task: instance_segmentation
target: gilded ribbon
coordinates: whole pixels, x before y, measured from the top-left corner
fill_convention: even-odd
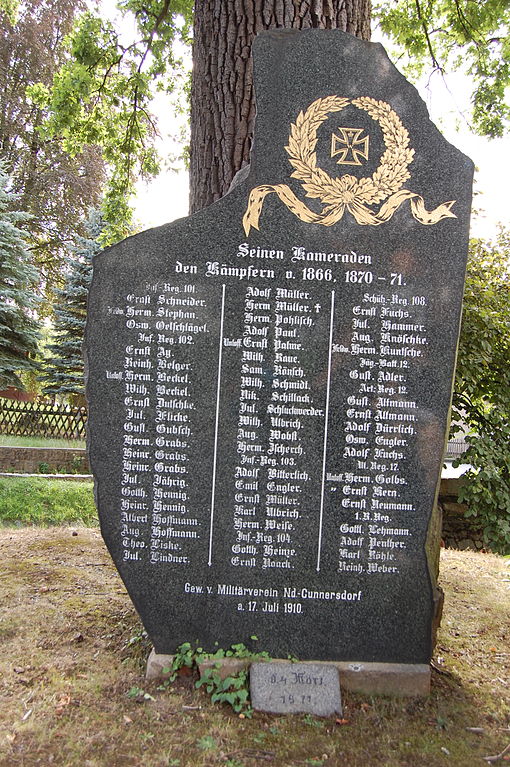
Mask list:
[[[349,201],[327,206],[322,213],[316,213],[310,209],[300,200],[296,196],[288,186],[284,184],[276,185],[262,185],[255,188],[251,191],[246,212],[243,218],[243,225],[247,236],[252,228],[259,229],[259,220],[264,200],[269,193],[276,193],[278,197],[295,216],[307,223],[317,223],[326,226],[334,225],[342,218],[346,209],[352,214],[359,225],[380,225],[390,220],[396,211],[405,201],[409,200],[413,217],[420,223],[424,225],[433,225],[446,218],[457,218],[451,209],[455,201],[447,201],[431,211],[427,211],[423,198],[417,194],[405,189],[397,191],[386,200],[377,213],[372,211],[363,203],[355,199]]]

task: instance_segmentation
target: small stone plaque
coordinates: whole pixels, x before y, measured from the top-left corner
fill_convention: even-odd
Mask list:
[[[252,663],[250,671],[251,702],[254,709],[275,713],[287,714],[298,713],[310,713],[319,716],[328,716],[342,713],[341,700],[338,671],[335,667],[323,664],[280,662],[268,663]]]

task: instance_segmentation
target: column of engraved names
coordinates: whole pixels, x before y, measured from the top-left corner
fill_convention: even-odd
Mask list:
[[[398,554],[407,548],[410,532],[405,520],[406,514],[414,511],[406,474],[406,461],[415,449],[418,430],[418,404],[411,396],[408,381],[427,343],[424,298],[393,291],[389,295],[381,292],[364,293],[360,304],[354,304],[349,348],[338,344],[336,351],[350,354],[354,362],[348,374],[354,388],[347,395],[344,455],[348,468],[343,472],[329,475],[330,481],[341,482],[342,508],[349,510],[350,519],[342,522],[340,529],[338,570],[343,572],[398,574]]]
[[[379,307],[380,341],[375,424],[374,453],[370,468],[375,474],[375,483],[371,500],[372,522],[368,524],[369,544],[368,572],[391,574],[399,572],[399,554],[407,549],[411,535],[407,520],[408,516],[416,511],[410,491],[411,487],[406,469],[411,454],[416,453],[420,424],[419,405],[413,394],[411,382],[427,352],[428,341],[426,324],[427,302],[426,297],[414,295],[410,289],[402,288],[385,296]]]
[[[264,545],[263,569],[294,569],[299,566],[299,554],[311,540],[305,538],[303,527],[306,517],[304,500],[310,477],[307,467],[309,451],[309,439],[306,435],[308,423],[324,415],[323,409],[315,407],[311,380],[313,367],[306,363],[310,350],[310,345],[314,343],[316,322],[324,310],[320,303],[314,301],[311,290],[283,288],[275,288],[273,353],[273,367],[271,401],[266,408],[270,423],[268,446],[268,466],[265,493],[265,529],[271,533],[272,541]]]
[[[305,360],[317,315],[322,311],[319,304],[312,305],[310,292],[298,290],[248,287],[245,295],[243,319],[244,323],[241,358],[240,396],[237,451],[240,458],[235,470],[235,502],[234,525],[237,535],[233,548],[232,564],[237,567],[259,567],[263,569],[294,569],[303,538],[300,528],[301,510],[304,488],[310,477],[305,465],[307,448],[304,432],[308,420],[324,417],[323,408],[314,406]],[[233,339],[225,339],[231,345],[238,342]]]
[[[236,568],[256,568],[260,563],[260,549],[266,539],[261,511],[262,474],[267,461],[264,450],[262,430],[264,395],[269,385],[269,373],[272,363],[269,347],[273,287],[262,288],[247,286],[242,309],[242,337],[238,339],[225,339],[225,343],[240,350],[239,405],[237,427],[237,450],[238,462],[234,469],[234,515],[233,524],[235,538],[231,548],[232,556],[230,562]]]
[[[122,378],[124,390],[124,415],[122,447],[121,512],[121,538],[124,561],[140,561],[147,550],[147,534],[149,518],[149,505],[150,493],[148,485],[153,458],[153,447],[147,426],[148,414],[151,404],[151,386],[153,379],[153,364],[151,360],[152,336],[150,331],[152,316],[152,297],[148,291],[140,294],[131,293],[126,296],[126,303],[123,315],[128,343],[125,345]]]
[[[156,354],[155,427],[156,432],[152,482],[151,554],[149,559],[153,563],[163,562],[186,566],[193,562],[194,543],[201,539],[200,522],[194,514],[191,493],[190,461],[193,457],[194,437],[199,431],[199,425],[193,422],[195,406],[193,394],[194,368],[193,358],[198,339],[210,332],[204,315],[207,305],[205,297],[199,294],[194,284],[179,285],[163,283],[157,286],[156,296],[155,347]]]

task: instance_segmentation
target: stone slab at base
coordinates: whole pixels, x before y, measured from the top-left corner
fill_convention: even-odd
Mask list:
[[[430,666],[426,664],[417,664],[346,662],[334,662],[339,671],[341,689],[373,695],[383,695],[403,697],[427,697],[430,692],[430,679],[431,675]]]
[[[175,656],[170,654],[157,654],[153,647],[147,661],[147,665],[145,677],[147,681],[152,681],[163,680],[170,675],[168,673],[164,673],[164,668],[169,668],[172,664]]]
[[[372,695],[383,695],[403,697],[425,697],[429,695],[431,673],[429,664],[413,664],[325,661],[326,665],[334,665],[339,670],[340,685],[341,689]],[[224,658],[225,659],[204,661],[199,667],[200,675],[208,668],[216,668],[222,678],[235,674],[251,665],[250,660],[246,659]],[[148,659],[146,673],[146,680],[165,679],[163,668],[171,666],[174,655],[158,654],[152,649]],[[267,662],[289,662],[282,659],[273,659]]]
[[[250,668],[252,661],[249,659],[244,659],[228,657],[227,658],[211,660],[207,660],[200,664],[199,665],[199,671],[201,678],[207,669],[215,669],[218,673],[221,679],[237,674],[242,671]]]

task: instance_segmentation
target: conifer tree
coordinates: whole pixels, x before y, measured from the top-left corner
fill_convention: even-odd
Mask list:
[[[4,163],[0,162],[0,390],[11,386],[21,389],[25,388],[19,374],[35,370],[37,366],[33,357],[36,353],[39,335],[37,322],[34,316],[37,299],[33,289],[38,280],[37,272],[31,265],[26,243],[26,235],[20,226],[31,217],[16,209],[19,196],[10,190],[10,181]]]
[[[48,346],[49,357],[45,360],[45,370],[41,378],[46,382],[42,389],[46,395],[70,395],[75,404],[84,404],[84,389],[82,347],[86,318],[87,296],[92,274],[92,258],[103,249],[97,240],[103,228],[100,213],[95,209],[91,209],[85,227],[87,237],[78,237],[76,243],[65,260],[66,275],[63,287],[56,291],[54,339]]]

